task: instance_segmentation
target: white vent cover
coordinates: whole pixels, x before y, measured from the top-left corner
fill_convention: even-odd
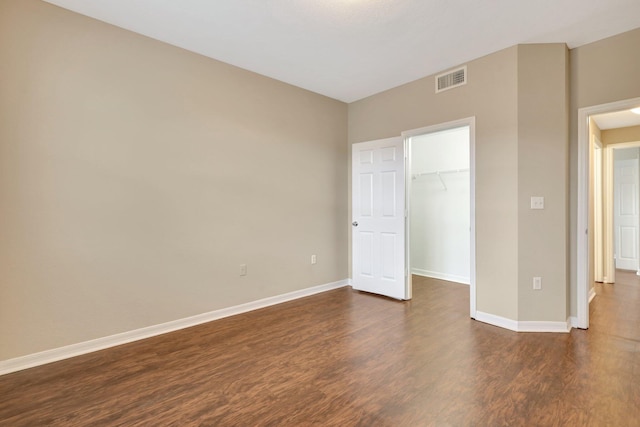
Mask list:
[[[435,92],[437,93],[463,85],[467,83],[467,68],[468,67],[464,66],[457,69],[436,76],[435,81]]]

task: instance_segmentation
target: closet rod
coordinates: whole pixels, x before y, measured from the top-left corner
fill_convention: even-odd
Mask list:
[[[412,175],[413,179],[415,179],[422,176],[431,175],[436,175],[454,173],[467,172],[469,171],[468,167],[467,169],[455,169],[440,171],[436,171],[426,172],[416,173]]]

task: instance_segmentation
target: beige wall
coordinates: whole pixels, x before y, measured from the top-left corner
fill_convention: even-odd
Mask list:
[[[476,198],[477,310],[512,319],[517,319],[518,243],[518,167],[517,64],[518,48],[513,47],[473,61],[468,63],[468,82],[465,86],[434,94],[434,77],[430,76],[353,103],[349,105],[349,142],[353,143],[399,135],[404,131],[469,117],[476,116]]]
[[[602,133],[601,129],[600,129],[595,121],[596,120],[589,120],[589,140],[592,141],[592,137],[594,136],[598,138],[603,144],[603,145],[607,144],[603,141]]]
[[[567,268],[568,128],[568,53],[565,44],[517,46],[468,62],[468,85],[438,94],[434,94],[434,77],[430,76],[349,105],[349,143],[353,143],[398,135],[404,131],[472,116],[476,116],[476,209],[477,311],[521,321],[567,321]],[[544,196],[546,206],[544,211],[531,211],[530,196]],[[534,292],[531,285],[534,276],[543,276],[543,290]]]
[[[568,71],[568,51],[565,44],[529,44],[518,46],[518,188],[519,202],[518,225],[518,321],[567,321],[567,286],[569,273],[567,268],[568,238]],[[530,205],[530,196],[544,196],[545,205],[543,210],[531,210]],[[535,276],[542,277],[542,290],[533,290],[532,281]]]
[[[575,316],[577,311],[575,303],[577,290],[576,273],[577,251],[576,247],[578,158],[578,109],[612,102],[640,97],[640,56],[637,51],[640,44],[640,28],[571,50],[570,55],[570,182],[570,253],[571,257],[570,270],[572,272],[570,286],[571,314]]]
[[[347,278],[347,110],[347,105],[96,21],[35,0],[3,0],[0,4],[0,282],[0,361]],[[239,278],[239,264],[248,263],[248,276]],[[310,254],[318,255],[318,265],[310,266]]]
[[[36,0],[5,0],[0,3],[0,315],[0,360],[80,342],[346,278],[348,274],[350,144],[398,135],[403,131],[468,117],[476,116],[477,310],[511,319],[563,321],[567,314],[566,271],[575,272],[575,238],[577,189],[577,109],[640,96],[640,29],[570,51],[569,190],[570,227],[567,231],[567,158],[566,147],[567,53],[563,44],[517,46],[468,62],[469,84],[435,95],[433,75],[348,105],[83,17]],[[547,209],[537,213],[528,209],[531,195],[544,195]],[[571,275],[570,314],[575,315],[576,275]],[[543,292],[531,291],[531,276],[543,276]],[[247,277],[238,277],[240,263],[250,266]],[[318,254],[318,264],[312,267],[308,256]],[[568,244],[571,256],[568,269],[566,262]]]
[[[607,129],[602,131],[601,138],[602,142],[607,145],[630,142],[640,142],[640,126],[631,126],[633,127],[628,127],[613,129]]]

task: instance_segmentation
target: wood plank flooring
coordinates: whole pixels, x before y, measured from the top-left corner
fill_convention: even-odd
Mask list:
[[[634,274],[619,272],[617,285],[597,285],[598,296],[591,305],[591,329],[562,334],[515,333],[468,319],[469,295],[468,286],[415,277],[413,301],[399,302],[344,288],[145,340],[0,377],[0,426],[9,426],[499,426],[640,426],[640,279]]]

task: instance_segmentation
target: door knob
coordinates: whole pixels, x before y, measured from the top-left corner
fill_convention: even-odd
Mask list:
[[[352,222],[352,224],[355,228],[356,227],[359,225],[357,221],[353,221],[355,222]]]

